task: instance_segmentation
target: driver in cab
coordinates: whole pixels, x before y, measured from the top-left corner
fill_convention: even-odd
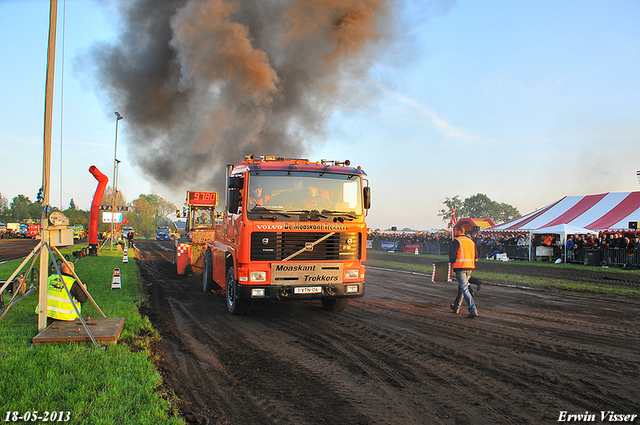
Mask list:
[[[260,206],[264,206],[266,202],[271,198],[267,196],[263,198],[263,191],[262,187],[258,185],[251,190],[249,198],[249,207]]]
[[[211,220],[209,215],[207,211],[201,210],[196,217],[196,224],[210,224]]]
[[[309,186],[307,190],[307,198],[303,201],[304,208],[309,209],[314,209],[321,210],[328,207],[330,204],[330,197],[329,193],[326,189],[320,192],[317,187],[313,186]]]

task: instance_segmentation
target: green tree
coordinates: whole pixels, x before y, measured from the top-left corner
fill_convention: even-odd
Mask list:
[[[504,203],[499,203],[500,207],[498,217],[499,215],[499,219],[494,219],[494,221],[499,222],[505,222],[516,218],[521,217],[521,214],[517,208],[508,204]]]
[[[456,195],[452,198],[446,198],[442,203],[447,207],[440,210],[439,209],[438,216],[443,216],[442,220],[449,223],[455,210],[456,217],[461,217],[464,202],[459,195]]]
[[[36,202],[33,202],[29,207],[29,218],[33,220],[40,220],[42,217],[42,205]]]
[[[452,198],[446,198],[442,203],[446,208],[440,209],[438,215],[443,217],[443,221],[450,221],[453,209],[455,207],[455,214],[457,219],[464,217],[471,218],[489,218],[498,224],[522,216],[517,208],[505,203],[499,203],[492,200],[485,194],[479,193],[463,200],[457,195]]]
[[[126,214],[125,217],[136,232],[145,237],[151,237],[155,236],[155,230],[158,225],[167,225],[167,216],[175,211],[177,208],[174,204],[155,194],[141,194],[137,199],[132,202],[133,211]]]
[[[71,226],[80,224],[84,226],[85,231],[88,231],[90,216],[90,211],[86,211],[70,207],[62,213],[69,219],[69,225]]]
[[[149,202],[146,195],[140,195],[142,196],[132,202],[133,211],[126,213],[125,217],[136,232],[144,237],[150,237],[153,235],[158,224],[158,219],[155,215],[156,211],[155,207]]]
[[[0,222],[5,222],[5,223],[9,220],[10,216],[9,202],[8,201],[6,197],[2,196],[2,194],[0,194]]]
[[[491,200],[487,195],[478,193],[478,194],[464,200],[463,206],[463,210],[465,213],[465,217],[478,218],[490,218],[492,219],[498,215],[499,204]]]
[[[141,194],[138,199],[144,200],[155,210],[153,214],[157,218],[166,217],[170,214],[176,211],[177,208],[176,205],[155,194],[148,194],[150,195]]]
[[[29,198],[23,194],[19,194],[12,199],[10,206],[10,215],[11,221],[18,222],[24,222],[32,217],[31,216],[33,208],[33,204]]]
[[[101,205],[105,205],[112,206],[113,204],[113,200],[112,196],[113,192],[113,188],[110,186],[105,189],[102,198]],[[122,192],[123,191],[118,190],[116,194],[115,206],[126,206],[127,202]]]

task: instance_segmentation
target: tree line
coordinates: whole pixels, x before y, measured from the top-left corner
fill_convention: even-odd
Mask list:
[[[124,217],[128,222],[127,226],[133,227],[135,232],[144,237],[154,237],[156,227],[170,225],[171,221],[166,217],[177,210],[176,205],[156,194],[142,194],[132,202],[128,203],[122,192],[118,190],[115,202],[116,207],[128,206],[128,211],[124,213]],[[42,214],[42,207],[40,203],[31,201],[28,196],[20,194],[9,200],[0,193],[0,223],[26,223],[40,221]],[[62,210],[53,206],[50,211],[59,211],[69,218],[69,226],[81,224],[88,231],[90,216],[90,210],[78,209],[72,198],[67,209]],[[106,188],[100,205],[112,205],[113,201],[111,188]],[[108,231],[111,225],[102,223],[100,217],[99,232]]]
[[[128,203],[122,192],[118,191],[116,195],[115,206],[126,206],[130,209],[124,213],[124,218],[128,221],[127,225],[133,227],[136,233],[144,237],[154,237],[156,227],[170,225],[171,221],[167,217],[178,209],[175,204],[155,194],[142,194],[132,202]],[[454,211],[457,218],[491,218],[496,224],[508,221],[521,216],[517,208],[505,203],[499,203],[490,199],[487,195],[479,193],[463,200],[459,195],[446,199],[441,203],[446,207],[437,212],[444,222],[449,222]],[[11,222],[27,223],[41,219],[42,209],[40,204],[32,201],[26,196],[21,194],[14,197],[10,202],[0,194],[0,222],[6,223]],[[69,225],[81,224],[88,230],[90,211],[78,209],[72,198],[69,207],[61,212],[69,219]],[[112,188],[108,187],[105,191],[101,203],[103,205],[113,205]],[[109,230],[109,224],[100,223],[99,228],[100,232]],[[53,206],[52,211],[60,211]]]
[[[452,198],[446,198],[442,203],[446,207],[438,211],[438,216],[442,216],[442,220],[449,223],[454,211],[456,219],[465,218],[491,218],[496,224],[505,222],[522,216],[517,208],[511,205],[504,203],[499,203],[490,199],[486,194],[479,193],[463,200],[458,194]]]

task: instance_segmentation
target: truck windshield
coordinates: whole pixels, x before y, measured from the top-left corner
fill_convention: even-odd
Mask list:
[[[197,229],[208,228],[212,227],[213,223],[212,217],[214,216],[213,207],[196,207],[191,210],[191,229]]]
[[[246,205],[249,212],[266,211],[284,213],[293,213],[316,212],[328,215],[339,215],[354,218],[363,214],[361,180],[358,174],[341,174],[322,172],[267,171],[251,171],[249,185],[249,192]]]

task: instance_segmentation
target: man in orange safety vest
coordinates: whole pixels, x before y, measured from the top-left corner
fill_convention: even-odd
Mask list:
[[[452,263],[458,284],[458,292],[453,304],[450,307],[455,314],[458,314],[461,307],[463,298],[468,306],[469,313],[467,318],[474,318],[479,316],[477,310],[473,297],[470,291],[469,279],[477,261],[478,257],[477,250],[474,241],[466,235],[467,234],[463,223],[454,227],[453,231],[454,239],[450,246],[449,257],[450,263]]]

